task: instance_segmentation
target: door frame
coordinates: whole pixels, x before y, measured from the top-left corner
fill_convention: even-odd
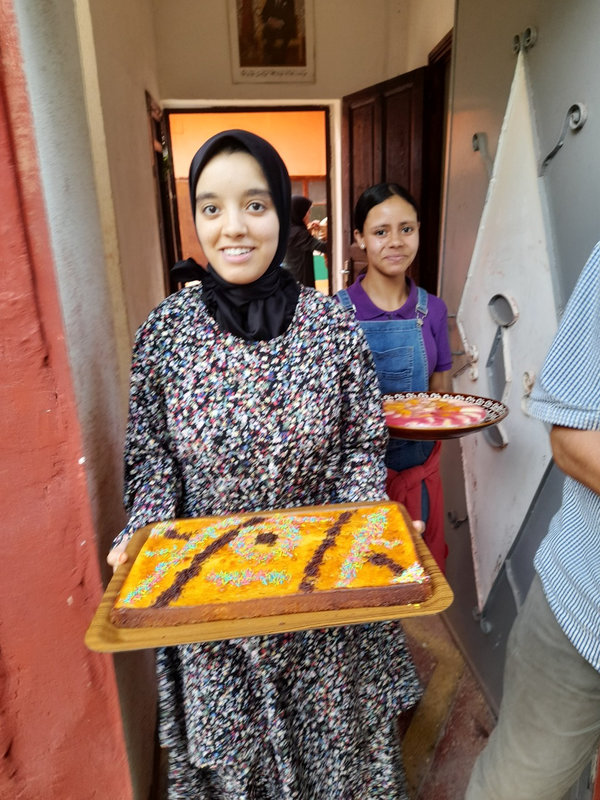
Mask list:
[[[431,293],[439,294],[440,282],[442,248],[443,208],[445,204],[445,178],[447,158],[448,125],[450,102],[450,91],[453,30],[450,30],[429,53],[425,91],[426,105],[430,110],[428,121],[424,126],[423,159],[424,166],[423,183],[424,194],[422,199],[421,214],[424,230],[437,232],[435,243],[427,237],[420,244],[424,263],[437,263],[435,274],[425,276],[423,287]]]
[[[147,90],[145,93],[152,153],[152,163],[158,223],[158,229],[163,267],[163,277],[166,296],[178,289],[170,273],[171,268],[181,256],[181,245],[179,233],[178,211],[176,200],[172,152],[167,115]]]

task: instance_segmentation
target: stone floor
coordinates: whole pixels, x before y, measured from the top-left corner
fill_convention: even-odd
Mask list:
[[[495,722],[494,717],[478,685],[440,615],[405,619],[405,631],[425,692],[411,719],[405,723],[401,732],[403,743],[403,756],[412,800],[462,800],[474,761],[486,742]]]

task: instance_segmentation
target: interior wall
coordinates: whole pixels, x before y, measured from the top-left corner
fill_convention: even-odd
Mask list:
[[[157,223],[157,211],[152,169],[154,161],[144,91],[149,92],[156,101],[160,101],[154,43],[154,21],[149,0],[89,0],[104,135],[118,243],[121,275],[131,338],[128,349],[136,329],[165,294],[161,254]]]
[[[160,272],[145,243],[156,235],[156,212],[148,199],[151,173],[143,159],[140,141],[148,142],[148,129],[143,111],[145,79],[135,82],[131,65],[121,63],[124,74],[113,72],[108,98],[91,127],[96,97],[89,93],[81,58],[79,15],[86,0],[69,3],[53,0],[40,4],[32,0],[15,0],[15,9],[33,119],[42,190],[64,326],[59,335],[66,340],[84,451],[76,456],[84,465],[97,549],[97,561],[106,582],[110,571],[104,560],[112,539],[126,521],[122,503],[122,458],[131,335],[127,327],[125,296],[131,297],[130,323],[161,299],[163,292],[148,293]],[[115,659],[126,737],[134,772],[133,784],[139,797],[148,793],[154,747],[155,687],[152,654],[143,653]],[[116,188],[97,183],[96,155],[89,130],[99,133],[103,117],[109,134],[111,173],[122,174]],[[116,286],[110,266],[119,255],[107,249],[107,243],[116,242],[138,269],[136,281],[128,280],[129,292]],[[117,202],[116,194],[120,199],[118,218],[120,230],[131,230],[148,260],[143,264],[130,251],[132,239],[120,241],[107,230],[110,220],[102,208]],[[107,739],[123,735],[121,718],[104,719]],[[117,128],[126,129],[133,118],[139,129],[115,143],[110,120]],[[137,19],[127,17],[124,7],[131,8],[133,4],[121,4],[113,10],[114,31],[118,31],[117,11],[132,29]],[[144,38],[153,47],[151,22]],[[132,113],[128,114],[126,98],[129,90]],[[54,530],[43,528],[44,534],[52,540]],[[103,61],[117,58],[113,48]],[[119,41],[124,51],[129,45],[125,37]],[[129,201],[123,206],[124,192],[129,192]],[[102,660],[112,663],[109,656],[101,656]],[[121,181],[124,173],[131,183]]]
[[[67,225],[56,205],[48,205],[42,172],[58,172],[62,154],[42,149],[34,136],[30,99],[38,98],[36,81],[25,75],[12,0],[0,0],[0,183],[2,187],[2,213],[0,225],[0,262],[2,266],[2,358],[0,362],[0,404],[3,416],[3,444],[1,457],[3,542],[0,588],[1,649],[0,656],[0,797],[22,800],[93,797],[97,786],[108,797],[131,799],[132,793],[112,660],[86,649],[83,636],[102,593],[94,520],[84,466],[88,454],[82,440],[73,383],[64,318],[73,326],[77,311],[60,307],[54,256],[57,237],[50,238],[48,224],[50,217]],[[62,39],[50,53],[37,40],[36,21],[29,18],[30,6],[18,8],[25,59],[39,58],[52,81],[63,67],[68,73],[68,54]],[[51,134],[43,119],[55,97],[42,98],[36,113],[41,133]],[[47,4],[39,24],[54,32],[60,15]],[[60,195],[74,194],[78,202],[86,200],[78,186],[63,179]],[[71,151],[76,164],[83,167],[78,147],[73,141]],[[75,118],[70,130],[76,138],[80,129]],[[83,347],[91,346],[82,330]]]
[[[199,3],[195,0],[153,0],[160,90],[162,98],[177,99],[192,98],[271,99],[278,98],[289,99],[336,98],[403,73],[427,63],[427,54],[453,26],[454,0],[314,0],[316,68],[314,83],[233,84],[229,53],[228,2]]]
[[[326,155],[326,120],[324,111],[296,111],[290,109],[283,112],[279,111],[236,112],[197,114],[170,114],[169,120],[173,153],[173,166],[175,178],[187,178],[190,163],[198,147],[211,136],[227,128],[246,129],[269,140],[278,151],[292,176],[322,176],[326,174],[327,160]]]
[[[41,179],[59,290],[80,421],[83,433],[87,476],[93,511],[101,545],[110,530],[118,530],[124,520],[122,511],[115,501],[120,495],[119,472],[123,409],[116,341],[110,295],[106,273],[90,149],[74,13],[71,5],[51,1],[41,6],[33,0],[19,0],[15,4],[25,71],[35,127]]]
[[[441,41],[452,28],[454,23],[454,13],[455,3],[444,0],[408,0],[407,9],[402,6],[397,6],[395,11],[397,19],[395,28],[407,30],[404,48],[404,56],[405,62],[402,71],[409,71],[417,68],[427,63],[427,55],[437,43]],[[396,38],[392,32],[392,49],[398,46],[394,44]]]

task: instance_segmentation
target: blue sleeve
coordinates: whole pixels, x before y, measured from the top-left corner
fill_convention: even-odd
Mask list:
[[[568,303],[558,329],[530,398],[528,408],[531,415],[548,423],[586,430],[600,430],[600,243],[595,247],[580,276]]]

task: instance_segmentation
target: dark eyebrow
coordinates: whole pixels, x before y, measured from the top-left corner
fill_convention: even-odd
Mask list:
[[[271,197],[271,193],[268,189],[258,188],[251,188],[244,193],[244,196],[248,197],[257,195],[262,196]],[[203,201],[217,198],[217,194],[210,192],[206,192],[204,193],[200,193],[196,195],[196,202],[201,202]]]
[[[406,220],[399,223],[397,223],[401,226],[407,225],[416,224],[417,220]],[[385,223],[377,224],[373,224],[373,228],[391,227],[391,223]]]
[[[271,197],[271,193],[268,189],[258,188],[252,188],[254,189],[249,189],[245,194],[247,195],[245,196],[256,195],[265,195],[263,196]]]

